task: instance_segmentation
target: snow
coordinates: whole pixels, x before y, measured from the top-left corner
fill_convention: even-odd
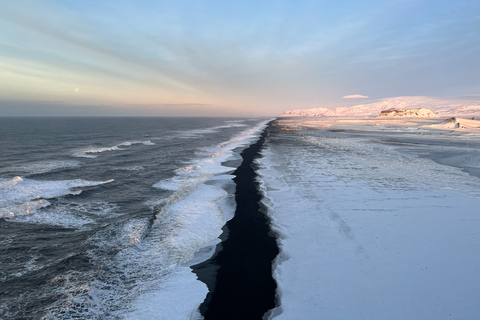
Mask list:
[[[444,120],[442,123],[430,125],[430,127],[440,129],[466,129],[469,131],[479,131],[480,133],[480,122],[479,120],[467,119],[455,117]]]
[[[281,116],[323,116],[325,113],[329,111],[329,109],[325,108],[312,108],[314,109],[294,110],[284,112]]]
[[[478,272],[480,265],[480,180],[478,176],[467,174],[465,169],[480,169],[479,150],[480,135],[459,131],[453,136],[442,130],[428,129],[422,126],[436,120],[426,119],[422,122],[409,122],[398,119],[374,120],[344,119],[286,119],[277,121],[281,130],[271,134],[262,158],[258,160],[260,179],[265,197],[264,202],[273,221],[273,228],[278,233],[281,252],[275,261],[274,270],[281,305],[274,313],[273,319],[471,319],[480,316],[480,278]]]
[[[408,109],[399,109],[391,108],[393,109],[388,109],[381,112],[379,116],[380,117],[433,117],[436,115],[435,114],[432,110],[424,108]]]
[[[430,109],[436,112],[438,117],[450,117],[454,116],[471,117],[476,117],[480,116],[480,100],[445,99],[433,98],[421,96],[402,96],[383,99],[373,102],[347,107],[339,107],[331,109],[322,108],[291,110],[281,114],[282,117],[299,116],[347,117],[360,116],[378,116],[382,111],[390,109],[404,109],[425,108]]]

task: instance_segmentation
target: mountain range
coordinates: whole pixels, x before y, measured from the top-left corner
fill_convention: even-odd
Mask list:
[[[333,116],[344,117],[353,117],[364,116],[362,117],[378,116],[383,111],[390,109],[415,109],[422,108],[429,109],[435,112],[435,116],[440,117],[452,117],[457,116],[464,117],[480,117],[480,100],[444,99],[421,96],[403,96],[399,97],[395,97],[382,99],[374,102],[347,107],[339,107],[332,109],[322,108],[302,109],[286,111],[279,116],[284,117],[289,117],[293,116],[302,117],[318,116],[329,117]]]

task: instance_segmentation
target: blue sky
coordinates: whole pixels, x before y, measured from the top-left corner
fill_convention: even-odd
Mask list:
[[[0,2],[0,112],[22,115],[35,115],[43,112],[67,115],[97,114],[142,115],[276,115],[287,109],[340,106],[361,103],[366,99],[341,99],[347,95],[359,94],[374,99],[405,95],[446,96],[460,96],[480,93],[480,1],[453,1],[297,1],[126,1],[17,0]]]

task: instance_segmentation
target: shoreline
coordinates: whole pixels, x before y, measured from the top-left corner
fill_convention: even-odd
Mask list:
[[[226,223],[222,230],[221,241],[217,246],[214,254],[210,259],[191,267],[197,278],[208,286],[209,292],[205,300],[200,306],[199,310],[206,319],[260,319],[270,310],[276,307],[276,290],[277,286],[272,274],[272,264],[279,251],[276,238],[272,237],[271,222],[262,209],[260,203],[262,197],[257,180],[257,166],[253,161],[261,156],[260,152],[264,144],[270,128],[271,121],[261,134],[259,139],[241,152],[242,163],[233,173],[236,185],[235,198],[237,206],[234,217]]]

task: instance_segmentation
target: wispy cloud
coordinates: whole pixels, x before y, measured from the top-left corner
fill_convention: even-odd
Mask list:
[[[205,104],[229,108],[234,112],[248,110],[271,114],[290,106],[314,107],[320,103],[327,107],[338,106],[345,92],[367,92],[374,98],[402,95],[454,95],[480,92],[479,66],[480,44],[476,32],[480,27],[480,19],[474,17],[480,6],[466,0],[434,6],[427,0],[412,0],[384,2],[379,0],[364,1],[344,0],[334,3],[310,0],[221,1],[208,1],[196,4],[186,0],[171,2],[149,0],[134,2],[128,0],[80,1],[45,0],[0,1],[0,99],[56,100],[75,103],[124,105],[173,105]],[[368,98],[362,95],[347,95],[343,99]]]
[[[352,95],[348,95],[341,97],[344,99],[355,99],[364,98],[368,98],[368,96],[358,94],[354,94]]]

